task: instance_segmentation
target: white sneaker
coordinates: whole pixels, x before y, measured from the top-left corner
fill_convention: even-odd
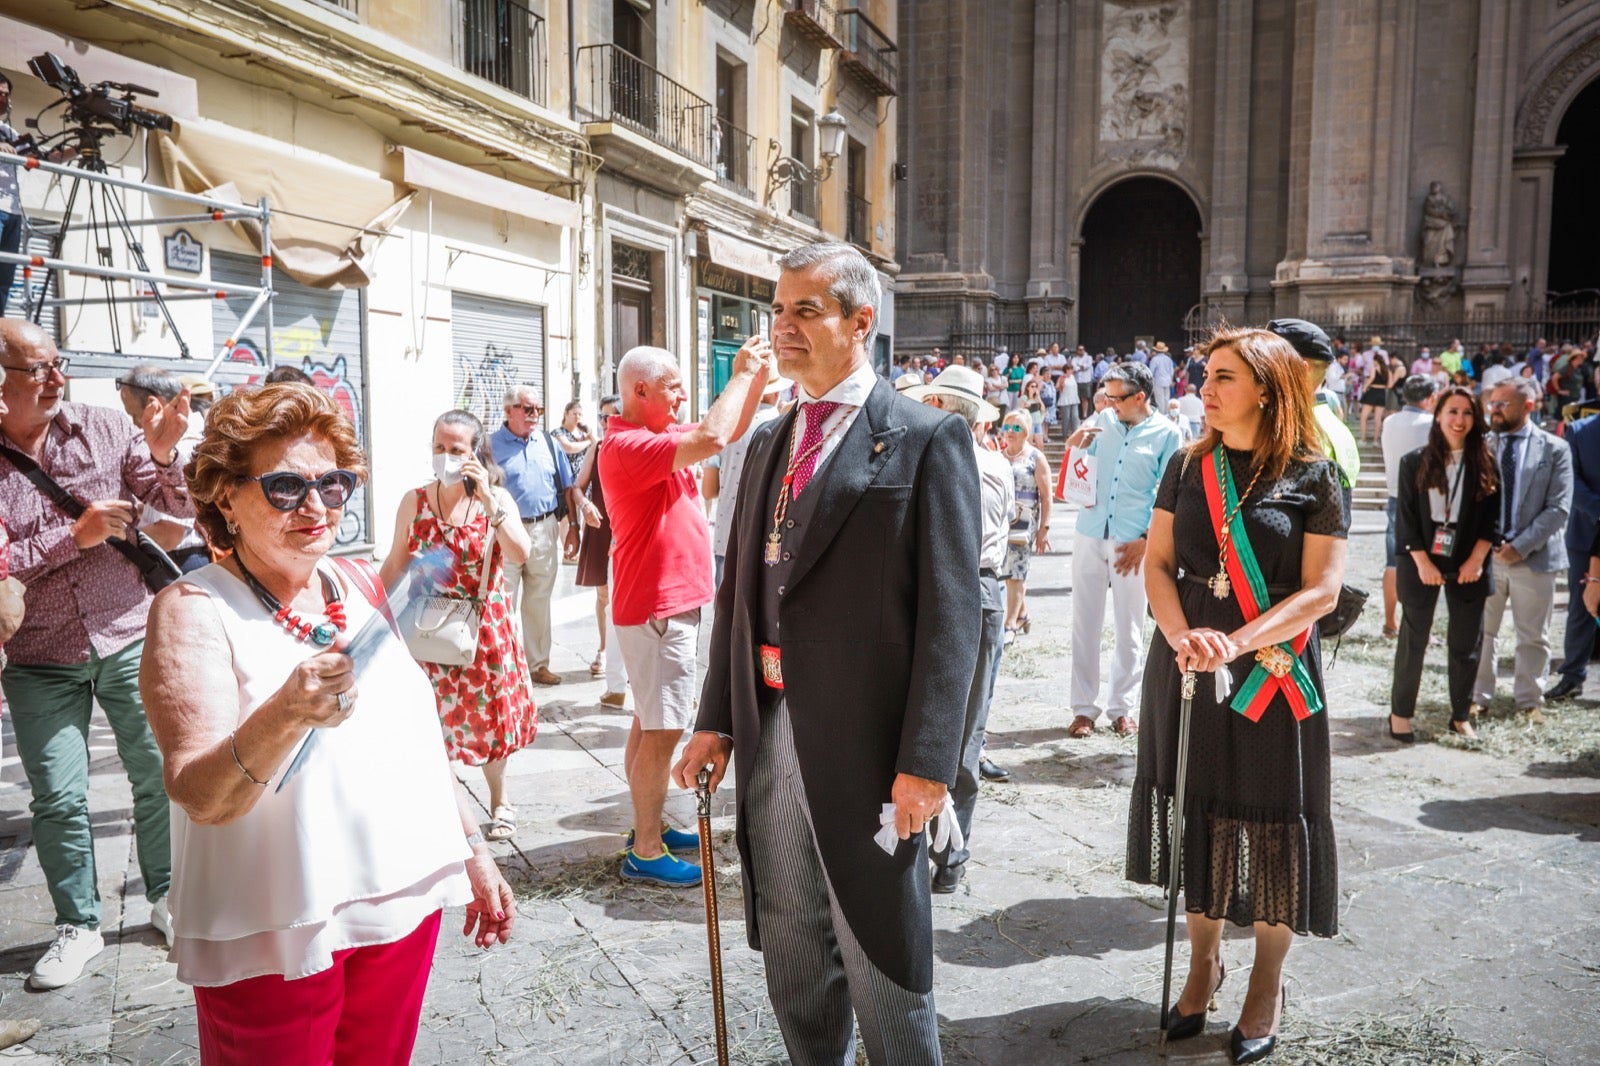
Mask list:
[[[167,897],[163,898],[152,903],[151,920],[151,925],[163,936],[165,944],[169,949],[173,946],[173,934]]]
[[[57,937],[33,969],[28,983],[35,989],[56,989],[71,984],[81,976],[87,964],[104,949],[104,941],[100,930],[64,924],[57,926]]]

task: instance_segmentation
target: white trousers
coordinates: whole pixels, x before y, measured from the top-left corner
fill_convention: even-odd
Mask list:
[[[1508,567],[1496,561],[1493,565],[1493,582],[1484,606],[1484,633],[1477,676],[1474,687],[1474,702],[1487,707],[1495,692],[1497,637],[1508,602],[1512,615],[1515,638],[1513,697],[1518,711],[1543,705],[1543,684],[1550,662],[1549,628],[1553,612],[1556,572],[1537,573],[1521,562]]]
[[[1101,715],[1100,692],[1100,651],[1108,589],[1111,597],[1114,640],[1107,701],[1102,709],[1112,717],[1134,716],[1140,681],[1140,656],[1147,602],[1142,569],[1126,575],[1116,573],[1114,565],[1117,542],[1075,533],[1072,566],[1072,598],[1073,612],[1071,697],[1074,714],[1096,719]]]
[[[529,558],[519,566],[508,564],[503,566],[508,604],[517,604],[520,592],[520,616],[523,641],[529,669],[535,672],[549,666],[552,643],[551,620],[551,601],[561,562],[562,547],[558,534],[558,523],[553,515],[539,521],[524,523],[532,542]]]

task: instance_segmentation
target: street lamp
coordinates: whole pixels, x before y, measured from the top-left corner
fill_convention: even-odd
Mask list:
[[[817,178],[824,181],[831,177],[836,160],[842,155],[848,122],[838,111],[834,110],[819,117],[815,122],[819,131],[821,167],[814,169],[800,160],[782,153],[782,145],[776,140],[769,140],[769,154],[773,157],[769,165],[764,202],[770,205],[776,192],[793,181]]]

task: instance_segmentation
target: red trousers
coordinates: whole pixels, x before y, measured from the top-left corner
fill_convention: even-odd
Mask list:
[[[292,982],[278,975],[265,975],[224,986],[195,988],[201,1063],[214,1066],[408,1066],[416,1037],[421,1008],[442,915],[436,911],[399,942],[335,951],[330,969]]]

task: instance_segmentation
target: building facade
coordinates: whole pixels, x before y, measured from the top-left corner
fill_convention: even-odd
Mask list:
[[[87,9],[69,0],[0,0],[0,68],[14,83],[12,125],[42,114],[40,136],[57,131],[61,93],[30,73],[29,59],[52,51],[91,85],[106,80],[145,88],[135,103],[173,118],[173,130],[102,131],[107,172],[146,185],[109,194],[42,171],[21,176],[32,251],[43,253],[64,223],[63,260],[137,270],[136,241],[152,273],[182,273],[234,288],[225,299],[147,300],[145,283],[33,271],[41,318],[75,360],[73,398],[116,406],[113,377],[134,363],[172,359],[175,372],[201,372],[231,339],[218,379],[232,385],[259,378],[272,362],[300,365],[347,407],[372,457],[372,480],[340,533],[345,548],[386,545],[399,496],[429,477],[428,427],[441,411],[459,405],[498,425],[502,390],[516,382],[541,386],[552,425],[573,398],[592,416],[623,350],[643,342],[677,351],[697,410],[704,410],[726,377],[726,361],[748,333],[765,329],[778,255],[807,241],[848,238],[894,276],[895,43],[876,27],[897,24],[895,0],[840,7],[816,0],[648,2],[641,0],[119,0]],[[239,328],[264,285],[260,224],[245,218],[211,222],[162,188],[269,206],[272,303]],[[113,206],[137,222],[157,219],[126,236],[104,220]],[[8,314],[26,308],[21,277]]]
[[[899,29],[904,73],[901,157],[910,170],[902,199],[897,345],[908,350],[1065,342],[1124,349],[1137,337],[1178,340],[1220,320],[1251,323],[1296,314],[1348,332],[1384,331],[1404,346],[1458,335],[1483,342],[1559,329],[1591,334],[1600,273],[1591,245],[1600,221],[1592,205],[1600,122],[1600,2],[1578,0],[928,0],[901,6]]]

